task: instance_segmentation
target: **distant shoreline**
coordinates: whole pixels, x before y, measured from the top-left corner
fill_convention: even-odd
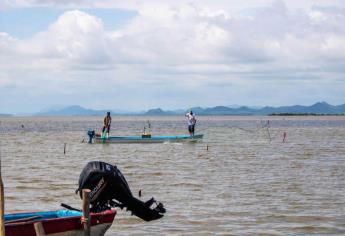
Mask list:
[[[315,113],[271,113],[273,114],[268,114],[268,116],[345,116],[345,114],[343,113],[338,114],[322,113],[323,114]]]
[[[300,117],[304,116],[315,117],[323,117],[332,116],[341,117],[345,117],[345,114],[327,114],[307,113],[274,113],[270,114],[197,114],[198,117],[257,117],[255,116],[282,117],[284,116],[289,117]],[[0,116],[0,120],[2,118],[23,118],[27,117],[48,118],[54,118],[58,117],[62,118],[83,117],[96,117],[101,118],[104,116],[100,115],[9,115],[7,116]],[[142,118],[149,117],[179,117],[183,115],[177,114],[169,114],[171,115],[163,114],[153,114],[149,115],[143,114],[114,114],[111,116],[116,117],[144,117]]]
[[[270,116],[327,116],[331,115],[338,116],[345,116],[345,104],[333,106],[325,102],[318,102],[310,106],[303,106],[299,105],[275,107],[266,106],[260,108],[256,108],[245,106],[233,107],[221,106],[209,107],[205,108],[199,107],[194,107],[187,109],[165,110],[161,108],[155,108],[145,111],[141,111],[133,112],[135,111],[114,110],[110,109],[104,110],[97,110],[86,108],[76,105],[68,106],[57,110],[55,109],[47,110],[35,113],[18,113],[13,116],[104,116],[107,112],[111,112],[112,115],[131,116],[133,115],[138,116],[168,116],[183,115],[192,110],[196,115],[227,116],[255,116],[259,115]],[[0,115],[10,115],[3,112]]]

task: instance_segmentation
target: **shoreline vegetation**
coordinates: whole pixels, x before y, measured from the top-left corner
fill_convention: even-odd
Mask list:
[[[270,113],[272,114],[268,114],[268,116],[345,116],[345,114],[343,113],[336,114],[324,113]]]
[[[133,115],[138,116],[165,116],[184,115],[191,110],[198,115],[225,116],[253,116],[257,115],[266,116],[327,116],[331,115],[338,116],[345,116],[345,104],[333,106],[325,102],[319,102],[309,106],[298,105],[274,107],[269,106],[261,107],[255,107],[241,106],[235,107],[219,106],[202,108],[204,107],[192,107],[187,109],[165,110],[161,108],[155,108],[144,111],[130,111],[109,109],[105,110],[101,110],[86,108],[76,105],[66,107],[58,109],[46,109],[43,111],[35,113],[27,113],[7,114],[1,111],[0,116],[8,117],[9,116],[102,116],[110,111],[112,115],[122,115],[129,116]]]
[[[229,116],[227,117],[245,116],[249,117],[254,116],[270,116],[274,117],[285,116],[345,116],[345,113],[336,114],[330,113],[282,113],[260,114],[224,114],[218,113],[220,114],[198,114],[198,116]],[[100,114],[85,115],[77,114],[68,114],[61,115],[57,114],[55,115],[45,115],[30,114],[26,115],[0,115],[0,118],[5,118],[26,117],[94,117],[102,117],[102,115]],[[173,116],[180,116],[180,114],[149,114],[151,115],[145,114],[113,114],[114,117],[119,116],[129,117],[132,116],[142,117],[153,116],[162,116],[166,117]]]

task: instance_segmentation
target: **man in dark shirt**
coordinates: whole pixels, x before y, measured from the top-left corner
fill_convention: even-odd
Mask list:
[[[107,114],[105,118],[104,119],[104,125],[102,131],[102,136],[105,136],[104,132],[106,131],[106,134],[108,138],[109,136],[110,128],[112,119],[110,115],[110,112],[107,112]]]

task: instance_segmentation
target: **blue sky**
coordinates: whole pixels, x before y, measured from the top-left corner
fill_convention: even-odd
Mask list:
[[[45,31],[49,26],[51,24],[57,20],[60,15],[67,11],[72,11],[78,8],[59,8],[45,7],[33,7],[25,8],[21,7],[17,8],[11,8],[0,10],[0,32],[6,32],[12,36],[21,39],[29,38],[38,32]],[[109,31],[118,29],[137,15],[136,11],[115,9],[93,8],[82,8],[83,13],[84,12],[102,19],[104,28]]]
[[[0,103],[0,113],[36,112],[48,107],[73,105],[77,104],[88,108],[99,109],[143,110],[158,107],[165,109],[187,108],[195,106],[207,107],[221,105],[277,106],[299,104],[308,106],[320,100],[336,105],[345,103],[345,2],[338,0],[308,0],[304,1],[290,0],[280,0],[212,1],[208,0],[190,1],[119,1],[111,0],[101,1],[79,0],[63,1],[21,0],[11,1],[7,0],[0,3],[0,92],[2,96]]]

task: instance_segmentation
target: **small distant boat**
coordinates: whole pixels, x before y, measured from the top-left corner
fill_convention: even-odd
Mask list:
[[[196,142],[202,140],[203,136],[203,134],[197,134],[192,136],[188,135],[178,135],[156,136],[152,136],[149,134],[144,134],[140,136],[113,136],[105,137],[100,135],[96,135],[93,130],[92,132],[88,131],[89,139],[89,143],[151,143],[180,142]]]
[[[82,212],[78,211],[61,209],[56,211],[37,212],[29,213],[23,213],[5,214],[5,232],[6,236],[36,236],[34,225],[37,222],[41,222],[46,235],[63,236],[80,236],[84,235],[83,226],[81,222]],[[116,210],[107,210],[100,213],[90,213],[91,219],[91,235],[96,236],[102,236],[111,226],[116,214]]]

